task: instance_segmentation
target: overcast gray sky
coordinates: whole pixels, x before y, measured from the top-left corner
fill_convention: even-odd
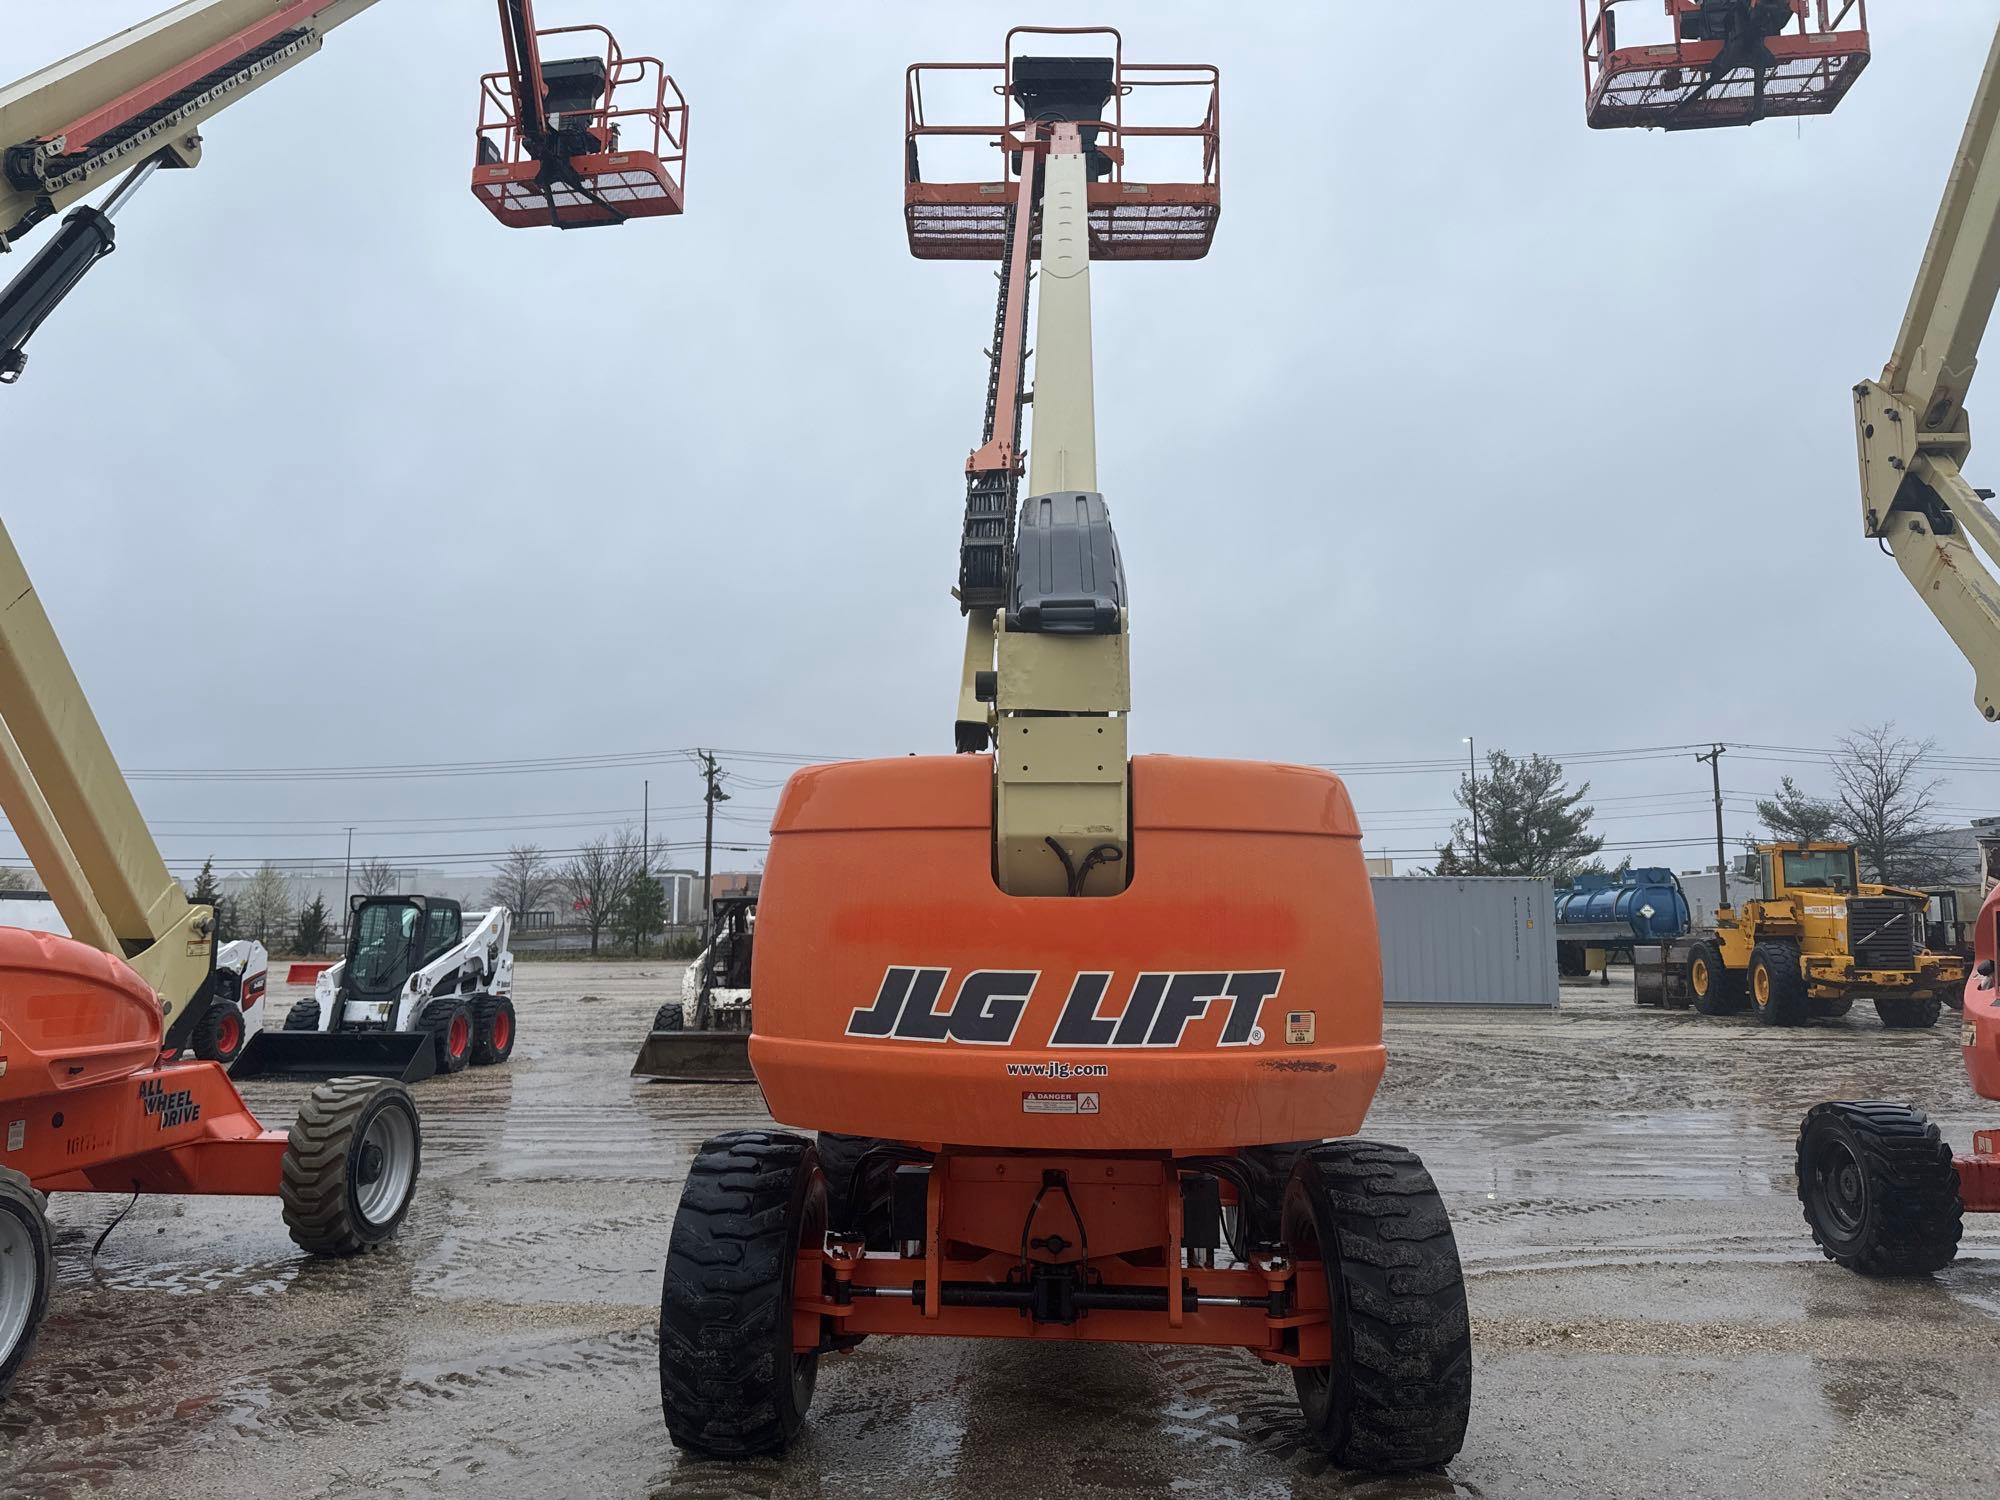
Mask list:
[[[993,287],[988,267],[911,260],[899,212],[902,68],[911,60],[993,59],[1013,21],[1120,24],[1130,58],[1221,65],[1226,206],[1214,254],[1195,264],[1105,267],[1096,275],[1100,479],[1116,514],[1134,600],[1135,749],[1349,764],[1447,762],[1479,746],[1570,753],[1708,742],[1823,748],[1859,722],[1887,719],[1975,761],[1953,771],[1952,813],[2000,811],[2000,747],[1972,710],[1970,669],[1860,529],[1847,387],[1880,369],[1907,298],[2000,0],[1876,0],[1874,63],[1833,118],[1673,136],[1584,127],[1574,6],[1151,3],[749,4],[544,0],[542,22],[605,21],[631,51],[661,54],[692,102],[688,214],[585,235],[500,229],[467,191],[478,75],[500,63],[495,8],[478,0],[383,0],[312,59],[215,123],[200,170],[157,177],[121,221],[120,249],[36,338],[26,381],[0,396],[9,463],[5,519],[128,770],[337,767],[655,752],[659,763],[502,776],[138,781],[170,860],[339,855],[350,822],[361,854],[469,859],[527,837],[561,849],[638,814],[643,776],[675,839],[699,836],[686,745],[827,756],[948,749],[962,630],[952,601],[964,455],[976,442]],[[1708,774],[1682,751],[1588,765],[1610,847],[1682,867],[1702,860]],[[0,75],[14,78],[159,8],[160,0],[8,3]],[[1355,775],[1370,850],[1427,848],[1449,824],[1452,772]],[[729,835],[758,846],[784,765],[741,759]],[[1790,770],[1822,789],[1823,763],[1741,751],[1724,761],[1737,806]]]

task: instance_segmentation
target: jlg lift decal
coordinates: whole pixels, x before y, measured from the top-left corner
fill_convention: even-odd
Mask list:
[[[1043,1045],[1052,1048],[1174,1048],[1180,1046],[1187,1026],[1219,1004],[1228,1007],[1218,1045],[1226,1047],[1260,1044],[1265,1036],[1259,1023],[1264,1003],[1278,993],[1284,971],[1142,973],[1134,980],[1120,1009],[1108,1015],[1102,1011],[1114,974],[1084,971],[1073,976],[1059,1017]],[[941,967],[889,967],[872,1005],[854,1010],[845,1030],[849,1036],[921,1042],[1011,1046],[1041,975],[1036,971],[972,971],[963,978],[949,1009],[936,1008],[951,971]]]

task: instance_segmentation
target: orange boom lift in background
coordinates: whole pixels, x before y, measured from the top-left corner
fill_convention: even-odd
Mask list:
[[[280,1196],[292,1238],[313,1254],[350,1255],[393,1237],[406,1213],[420,1168],[421,1128],[414,1102],[399,1084],[348,1076],[317,1086],[289,1132],[263,1129],[218,1063],[177,1060],[215,999],[214,909],[191,903],[160,855],[12,541],[0,527],[0,804],[74,938],[0,928],[0,1395],[26,1358],[46,1309],[53,1268],[44,1193],[93,1192]],[[0,250],[73,204],[59,230],[0,293],[0,384],[21,376],[27,340],[115,242],[114,214],[158,167],[195,166],[210,118],[321,48],[325,35],[374,0],[194,0],[0,90]],[[485,97],[515,103],[501,126],[482,129],[474,189],[503,222],[571,227],[679,211],[686,111],[654,60],[624,60],[606,32],[603,58],[543,64],[527,0],[501,1],[512,83],[485,82]],[[625,155],[619,128],[633,117],[654,126],[649,149]],[[613,105],[615,91],[636,83],[650,102],[634,111]],[[123,174],[101,209],[78,201]]]
[[[674,1442],[701,1453],[736,1455],[781,1449],[802,1426],[822,1356],[889,1334],[1242,1347],[1292,1371],[1310,1430],[1338,1463],[1377,1470],[1435,1466],[1459,1451],[1470,1407],[1470,1342],[1460,1265],[1443,1202],[1414,1153],[1345,1138],[1360,1128],[1384,1067],[1378,940],[1355,814],[1339,779],[1312,768],[1127,754],[1129,620],[1122,564],[1096,474],[1089,288],[1093,263],[1203,257],[1219,220],[1219,85],[1213,68],[1127,64],[1116,32],[1012,31],[1000,63],[920,66],[909,71],[905,201],[911,250],[921,258],[998,260],[1002,268],[982,443],[969,461],[958,587],[968,638],[955,727],[958,755],[826,765],[793,776],[775,813],[755,950],[751,1059],[772,1115],[816,1135],[741,1130],[707,1141],[691,1167],[674,1225],[662,1292],[660,1370],[664,1416]],[[997,93],[995,113],[953,125],[935,119],[937,95],[968,79]],[[968,181],[930,169],[950,145],[991,151]],[[1038,265],[1034,392],[1024,390],[1031,274]],[[1106,37],[1110,55],[1069,53],[1078,34]],[[1033,453],[1021,445],[1020,412],[1033,402]],[[1059,53],[1016,53],[1030,35]]]

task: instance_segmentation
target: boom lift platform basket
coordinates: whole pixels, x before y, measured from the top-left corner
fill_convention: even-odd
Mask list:
[[[510,59],[510,69],[483,76],[473,188],[481,203],[505,226],[578,228],[615,224],[634,218],[678,215],[683,211],[688,115],[686,99],[657,57],[625,57],[611,33],[600,25],[549,28],[532,33],[538,42],[574,34],[598,37],[600,50],[581,57],[547,61]],[[514,79],[542,80],[538,106],[532,81],[524,91]]]
[[[1865,0],[1664,0],[1672,37],[1661,45],[1619,46],[1620,0],[1579,0],[1588,119],[1592,128],[1660,128],[1678,130],[1747,125],[1761,119],[1828,114],[1837,107],[1871,59]]]
[[[1000,152],[1004,175],[999,180],[927,181],[922,143],[943,143],[966,138],[985,144],[1014,142],[1030,119],[1036,87],[1022,88],[1014,43],[1022,35],[1109,36],[1114,44],[1108,74],[1101,59],[1034,59],[1044,88],[1050,62],[1070,65],[1054,82],[1065,91],[1089,91],[1102,118],[1084,127],[1091,168],[1088,198],[1092,261],[1199,259],[1208,253],[1220,215],[1219,73],[1212,65],[1126,63],[1119,34],[1110,28],[1015,28],[1007,34],[1004,61],[987,63],[917,63],[906,72],[905,207],[911,252],[921,259],[1004,261],[1007,253],[1007,216],[1014,204],[1024,155],[1018,150]],[[999,117],[983,122],[934,120],[925,100],[927,82],[934,96],[947,84],[992,79]]]

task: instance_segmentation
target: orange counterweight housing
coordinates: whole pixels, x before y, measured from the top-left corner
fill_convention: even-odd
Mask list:
[[[1974,964],[1964,986],[1961,1037],[1965,1065],[1975,1092],[1984,1099],[2000,1100],[2000,978],[1990,969],[1982,975],[1980,968],[2000,963],[2000,885],[1995,886],[1981,907],[1974,934]]]
[[[1004,893],[993,879],[992,759],[963,755],[846,763],[803,770],[789,781],[776,813],[760,905],[751,1060],[772,1115],[788,1125],[904,1141],[1019,1150],[1195,1153],[1348,1135],[1359,1129],[1384,1069],[1378,936],[1354,810],[1339,778],[1311,768],[1169,757],[1136,757],[1131,764],[1133,846],[1128,889],[1105,898],[1019,898]]]
[[[136,1191],[275,1195],[287,1133],[262,1130],[218,1064],[163,1062],[160,1002],[143,980],[123,962],[71,938],[0,927],[0,1165],[20,1171],[41,1191]]]
[[[2000,1101],[2000,977],[1994,966],[2000,963],[2000,884],[1988,893],[1977,920],[1974,937],[1974,965],[1964,987],[1960,1039],[1964,1061],[1972,1087],[1981,1098]],[[1972,1153],[1955,1156],[1963,1205],[1969,1212],[2000,1212],[2000,1129],[1975,1131]]]

